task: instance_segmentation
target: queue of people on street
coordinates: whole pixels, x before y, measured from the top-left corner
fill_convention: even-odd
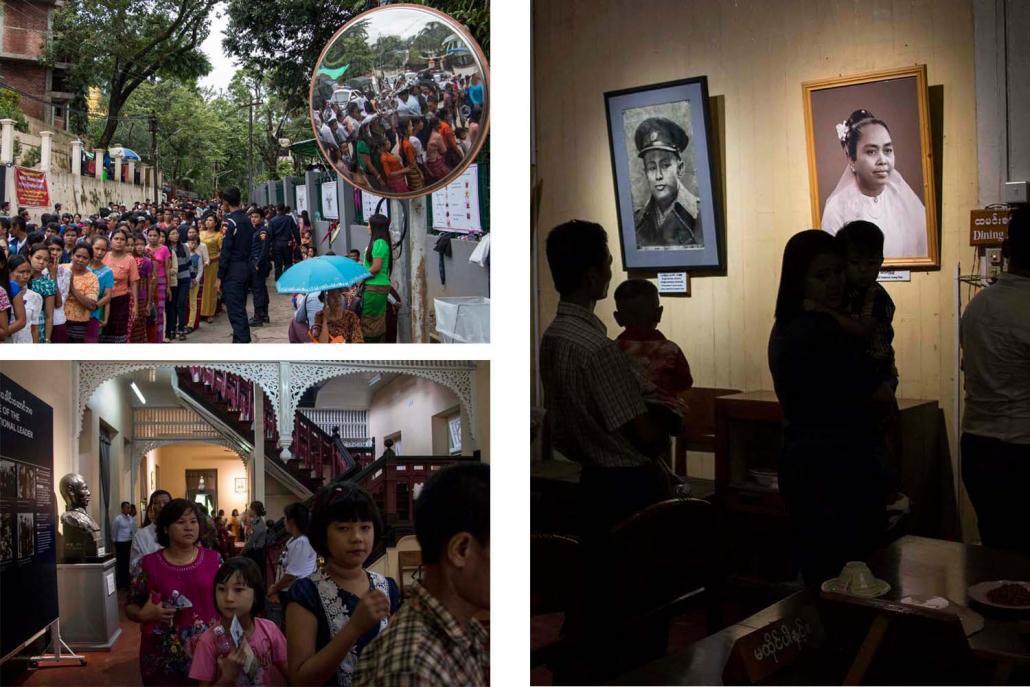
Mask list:
[[[368,98],[359,90],[325,88],[316,92],[312,114],[319,141],[333,166],[359,186],[397,193],[414,192],[443,179],[471,153],[478,137],[484,102],[484,88],[479,74],[457,75],[444,72],[438,80],[427,71],[410,80],[402,76],[375,97]],[[348,100],[341,102],[333,96],[344,91]]]
[[[233,342],[250,343],[250,329],[270,325],[268,278],[272,273],[277,281],[294,263],[318,256],[307,211],[296,214],[286,205],[242,207],[240,190],[231,186],[205,205],[188,202],[111,204],[86,217],[56,211],[43,213],[38,224],[30,222],[28,210],[21,208],[13,215],[0,215],[0,341],[10,343],[161,343],[186,340],[203,327],[229,320]],[[295,316],[289,322],[275,323],[289,329],[290,341],[358,343],[365,341],[395,341],[399,294],[390,286],[393,252],[388,219],[381,215],[368,225],[372,234],[366,251],[351,251],[350,257],[363,264],[372,276],[363,284],[294,301]]]

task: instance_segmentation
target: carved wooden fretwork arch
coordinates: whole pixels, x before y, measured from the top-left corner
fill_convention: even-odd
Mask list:
[[[476,442],[476,414],[473,395],[475,363],[466,361],[341,361],[337,362],[289,362],[289,394],[283,398],[287,404],[284,410],[284,417],[292,418],[296,412],[300,399],[310,387],[337,377],[353,374],[370,372],[407,374],[423,378],[446,387],[455,393],[458,398],[463,415],[467,419],[470,436]]]
[[[260,386],[265,394],[269,397],[277,415],[277,421],[282,427],[280,385],[280,367],[284,363],[274,362],[188,362],[152,362],[127,363],[117,362],[79,362],[78,400],[76,420],[76,438],[81,434],[84,413],[89,400],[98,388],[106,382],[123,375],[143,370],[155,370],[168,367],[185,368],[200,366],[236,374]]]
[[[204,438],[192,439],[175,437],[164,439],[149,439],[132,442],[132,470],[138,470],[141,461],[149,452],[167,446],[185,444],[208,445],[215,445],[230,451],[238,456],[245,467],[247,466],[250,456],[246,455],[241,449],[225,438]]]

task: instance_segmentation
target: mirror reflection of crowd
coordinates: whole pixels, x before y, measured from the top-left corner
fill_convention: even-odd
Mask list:
[[[423,576],[402,595],[396,581],[365,567],[370,558],[385,552],[384,519],[371,495],[356,483],[342,482],[325,485],[307,503],[289,503],[280,522],[266,522],[264,503],[252,501],[243,516],[208,515],[206,507],[158,490],[151,495],[144,525],[133,535],[130,589],[125,607],[127,618],[141,625],[140,658],[142,685],[217,684],[317,684],[364,685],[401,684],[458,684],[484,687],[489,683],[486,633],[479,620],[489,611],[489,467],[479,463],[450,466],[432,474],[414,503],[414,525],[423,560]],[[273,562],[271,550],[280,545],[283,550]]]
[[[899,533],[910,506],[895,469],[899,432],[893,323],[895,304],[877,280],[883,261],[884,234],[871,222],[855,221],[833,235],[816,229],[794,234],[785,247],[768,354],[775,390],[784,414],[784,443],[778,464],[780,490],[790,519],[795,556],[804,584],[814,586],[837,575],[846,562],[863,560]],[[573,221],[554,228],[547,237],[547,258],[559,297],[558,312],[541,339],[540,364],[546,416],[554,449],[582,466],[576,510],[584,571],[605,565],[605,544],[615,525],[652,504],[678,496],[677,481],[663,466],[670,436],[678,433],[675,393],[692,383],[683,354],[657,330],[662,312],[654,285],[630,279],[616,289],[616,321],[626,329],[615,342],[593,310],[608,294],[613,265],[604,228],[591,222]],[[973,299],[962,321],[966,406],[963,428],[963,478],[977,513],[983,542],[989,546],[1030,551],[1026,529],[1026,500],[1019,493],[1030,459],[1030,231],[1027,210],[1015,211],[1004,250],[1010,270]],[[604,632],[608,590],[594,588],[592,575],[583,580],[582,608],[567,620],[567,632]],[[661,637],[654,654],[665,654]]]
[[[358,186],[396,193],[408,193],[442,180],[470,154],[478,137],[484,101],[484,89],[480,75],[451,75],[441,83],[424,72],[411,82],[400,76],[395,84],[370,97],[357,90],[349,91],[351,99],[342,104],[332,98],[333,88],[316,89],[312,115],[319,141],[333,166],[350,178]]]

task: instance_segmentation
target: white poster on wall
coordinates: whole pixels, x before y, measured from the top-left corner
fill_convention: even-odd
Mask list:
[[[321,183],[322,213],[324,219],[339,219],[337,192],[337,185],[335,181]]]
[[[306,185],[295,186],[296,200],[296,211],[299,216],[301,212],[308,210],[307,206]]]
[[[379,203],[383,198],[377,195],[365,191],[361,191],[362,207],[362,215],[366,222],[369,220],[367,219],[377,212],[376,208],[379,207],[379,212],[389,217],[389,201],[384,202],[380,208]]]
[[[465,233],[472,231],[482,231],[478,191],[478,164],[471,164],[458,178],[443,189],[432,194],[433,228],[438,230]]]

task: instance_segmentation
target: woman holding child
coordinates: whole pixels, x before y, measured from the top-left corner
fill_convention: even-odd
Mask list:
[[[884,490],[881,475],[882,435],[876,432],[874,395],[880,385],[873,362],[865,353],[865,340],[849,333],[836,319],[845,297],[844,267],[839,242],[826,232],[811,229],[794,235],[786,245],[768,354],[774,385],[784,413],[784,445],[779,468],[779,484],[790,518],[803,576],[808,585],[836,576],[845,562],[864,559],[877,545],[885,524]]]

